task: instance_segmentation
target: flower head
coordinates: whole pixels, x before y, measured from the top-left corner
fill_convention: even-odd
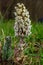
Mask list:
[[[17,3],[17,6],[15,8],[15,13],[14,11],[15,17],[15,24],[14,28],[15,32],[16,37],[17,36],[21,35],[19,36],[25,35],[26,35],[26,36],[31,34],[31,20],[29,18],[30,16],[28,11],[22,2],[21,4],[19,3]]]

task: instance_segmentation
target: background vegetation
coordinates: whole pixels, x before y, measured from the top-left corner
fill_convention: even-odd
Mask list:
[[[34,64],[35,65],[36,60],[37,61],[37,58],[40,63],[40,65],[43,65],[43,0],[37,0],[36,1],[34,0],[32,1],[32,0],[28,0],[28,1],[27,0],[4,0],[4,3],[3,0],[0,0],[0,41],[2,43],[2,49],[4,47],[4,39],[6,36],[11,36],[11,50],[10,51],[11,51],[11,53],[13,53],[14,54],[14,47],[15,47],[15,45],[17,45],[18,42],[19,42],[19,38],[15,37],[15,32],[14,32],[14,23],[15,23],[15,20],[14,20],[14,14],[13,15],[14,8],[17,2],[18,3],[18,2],[23,2],[25,4],[26,7],[29,11],[30,12],[30,17],[32,19],[32,30],[31,31],[32,31],[32,34],[30,36],[27,37],[25,37],[25,39],[24,39],[28,45],[28,47],[25,48],[24,53],[25,55],[29,56],[27,58],[26,61],[24,62],[25,65],[28,65],[28,63],[29,61],[28,60],[30,59],[30,61],[33,60]],[[8,54],[7,55],[10,56],[10,53]],[[5,20],[3,19],[4,16]],[[36,64],[36,65],[39,65],[39,64]],[[1,53],[1,50],[0,53]],[[6,55],[3,55],[6,56]],[[36,57],[39,56],[39,57]],[[2,16],[2,15],[4,15]],[[9,19],[7,20],[7,19]],[[4,48],[4,49],[6,49]],[[9,50],[8,51],[9,52]],[[6,43],[7,44],[7,43]],[[1,47],[0,47],[1,48]],[[12,50],[12,51],[11,50]],[[11,54],[12,55],[12,54]],[[6,57],[7,58],[7,57]],[[9,57],[8,57],[9,58]],[[3,58],[4,59],[4,58]],[[33,64],[32,64],[33,65]]]
[[[28,47],[24,50],[24,54],[30,56],[31,59],[34,55],[39,55],[40,56],[40,62],[41,62],[41,65],[43,65],[43,22],[42,23],[41,22],[34,23],[32,22],[32,34],[28,37],[25,38],[26,43],[28,43],[29,47]],[[2,45],[4,45],[4,43],[3,43],[3,38],[4,38],[4,36],[11,36],[12,39],[12,44],[11,45],[12,45],[12,50],[14,50],[14,47],[16,45],[16,43],[18,43],[18,40],[19,40],[18,38],[15,37],[15,33],[14,33],[14,23],[16,22],[14,20],[3,20],[3,21],[0,21],[0,39],[2,41]],[[5,34],[3,35],[3,33]],[[34,46],[35,46],[35,49]],[[36,45],[36,46],[35,45]],[[39,52],[39,53],[38,52]],[[35,62],[35,61],[34,62]]]

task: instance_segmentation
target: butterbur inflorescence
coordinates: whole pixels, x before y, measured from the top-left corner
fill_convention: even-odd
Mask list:
[[[31,34],[31,20],[29,18],[30,16],[28,11],[22,2],[21,4],[19,3],[17,3],[17,6],[15,8],[15,13],[14,11],[15,17],[15,24],[14,28],[15,32],[15,36],[26,36]]]

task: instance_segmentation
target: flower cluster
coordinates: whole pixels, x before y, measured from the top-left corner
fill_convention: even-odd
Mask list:
[[[17,3],[17,6],[15,8],[15,13],[14,11],[15,17],[15,27],[14,25],[15,35],[18,36],[25,36],[26,34],[26,36],[31,34],[31,20],[29,18],[30,16],[28,11],[22,2],[21,4],[19,3]]]

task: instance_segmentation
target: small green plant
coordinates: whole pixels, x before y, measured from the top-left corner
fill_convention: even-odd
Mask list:
[[[3,57],[2,55],[3,59],[3,60],[7,60],[11,59],[11,58],[13,54],[13,52],[11,48],[11,37],[7,36],[5,39],[5,42],[3,48]]]

